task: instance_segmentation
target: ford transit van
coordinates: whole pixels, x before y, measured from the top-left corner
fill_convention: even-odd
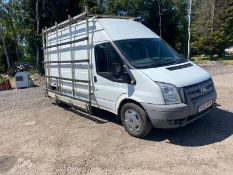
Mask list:
[[[43,30],[44,55],[45,61],[44,60],[47,83],[46,88],[46,95],[56,99],[56,101],[68,103],[87,113],[91,114],[91,109],[94,107],[109,111],[120,117],[123,125],[128,133],[133,136],[141,138],[149,134],[152,128],[173,128],[182,127],[205,115],[214,108],[216,100],[216,92],[213,81],[209,73],[194,63],[183,58],[162,39],[144,25],[126,17],[113,17],[97,15],[89,15],[87,11],[82,14],[47,29]]]

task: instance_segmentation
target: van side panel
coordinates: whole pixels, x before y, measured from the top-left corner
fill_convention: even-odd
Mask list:
[[[98,82],[103,84],[96,84],[93,79],[97,74],[96,70],[94,46],[101,43],[108,42],[112,39],[115,40],[135,38],[133,37],[141,38],[145,37],[150,38],[158,38],[158,36],[141,24],[136,22],[127,20],[105,19],[93,19],[95,18],[89,20],[90,57],[91,59],[91,82],[93,95],[92,96],[92,103],[93,105],[117,114],[118,106],[120,103],[120,99],[123,100],[122,96],[126,95],[125,98],[132,99],[140,103],[145,101],[156,104],[161,104],[163,100],[160,90],[155,83],[139,70],[131,70],[136,79],[137,83],[136,85],[130,85],[126,83],[122,83],[112,82],[102,77],[98,77]],[[49,48],[45,50],[46,57],[46,61],[59,61],[80,60],[87,59],[87,40],[81,42]],[[85,21],[81,21],[71,26],[71,34],[69,27],[62,28],[48,34],[48,40],[46,45],[49,46],[58,44],[87,37],[86,32],[86,25]],[[47,75],[57,77],[62,76],[60,77],[72,79],[72,63],[50,63],[45,70]],[[72,82],[67,80],[58,80],[54,78],[50,78],[51,84],[55,89],[59,84],[61,90],[61,94],[72,97]],[[88,80],[88,74],[87,63],[73,63],[74,69],[74,78],[80,80]],[[84,101],[88,99],[88,84],[77,82],[74,85],[75,92],[74,97]],[[135,32],[129,32],[132,28]],[[102,91],[98,91],[98,88],[102,88]],[[106,30],[102,30],[104,26]],[[110,37],[107,35],[110,34]]]
[[[71,44],[64,45],[56,47],[48,48],[46,54],[47,61],[59,61],[82,60],[87,59],[87,51],[88,47],[87,44],[87,40]],[[46,74],[50,76],[59,77],[59,73],[62,78],[67,78],[72,79],[72,66],[74,66],[74,78],[78,80],[88,80],[88,64],[86,61],[81,63],[65,63],[51,63],[45,68]],[[49,32],[48,37],[47,46],[50,46],[71,41],[73,40],[77,40],[82,38],[87,37],[86,32],[86,23],[83,21],[76,23],[71,26],[71,33],[69,27],[66,27],[50,33]],[[91,66],[92,70],[94,66],[94,54],[93,50],[94,46],[94,37],[101,38],[101,32],[100,28],[97,29],[95,22],[90,21],[89,26],[90,48]],[[72,97],[72,82],[67,80],[58,80],[54,78],[50,78],[51,84],[55,88],[60,84],[61,93]],[[75,91],[75,97],[84,100],[88,100],[88,83],[76,82],[75,83],[74,87]],[[96,101],[94,95],[92,100]],[[93,82],[91,82],[91,83],[93,87]]]

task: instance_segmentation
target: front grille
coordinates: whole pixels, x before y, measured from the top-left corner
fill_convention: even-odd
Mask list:
[[[195,84],[188,86],[184,87],[184,91],[186,96],[186,100],[188,101],[195,102],[204,97],[210,94],[214,91],[214,85],[212,79],[208,79],[208,80]]]

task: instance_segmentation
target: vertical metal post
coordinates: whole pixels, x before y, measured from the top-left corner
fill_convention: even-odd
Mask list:
[[[58,31],[57,26],[58,28],[58,24],[59,23],[55,22],[56,30],[56,44],[58,44],[59,40],[58,39]],[[60,89],[61,85],[61,79],[57,79],[57,91],[61,91],[61,87]],[[58,69],[58,77],[61,78],[60,63],[60,62],[57,63]],[[57,46],[57,60],[60,61],[60,59],[59,46]]]
[[[48,48],[44,50],[46,59],[46,61],[50,61],[49,56]],[[48,33],[45,33],[45,46],[48,46]],[[47,76],[50,76],[50,65],[52,64],[48,63],[47,66]],[[51,80],[52,79],[48,78],[47,83],[47,88],[50,89],[51,87]],[[45,32],[47,29],[47,27],[45,27]]]
[[[56,35],[56,44],[58,44],[58,34],[57,27],[58,25],[56,21],[55,20],[56,31],[55,29]],[[55,59],[59,60],[59,48],[57,45],[57,51],[56,49],[57,53],[57,58]],[[56,80],[57,86],[56,90],[58,91],[59,85],[59,81],[61,80],[57,79]],[[59,63],[58,63],[57,67],[58,71],[57,69],[58,73],[58,77],[60,77],[59,74]]]
[[[71,45],[73,45],[71,42],[70,46],[70,50],[71,62],[72,60],[71,64],[71,68],[72,80],[73,78],[72,83],[72,94],[74,98],[75,95],[75,90],[74,86],[75,82],[74,83],[75,75],[74,63],[73,60],[74,60],[73,53],[73,46]],[[69,24],[69,29],[70,41],[72,41],[72,23]],[[69,21],[73,20],[72,19],[70,15],[68,17]]]
[[[90,55],[90,47],[89,32],[89,11],[88,6],[85,6],[86,18],[86,25],[87,41],[87,50],[88,66],[88,89],[89,87],[88,92],[89,90],[88,95],[89,100],[88,109],[89,107],[88,112],[91,113],[91,71],[90,60],[91,62]]]
[[[43,47],[46,47],[45,42],[45,37],[46,33],[45,35],[44,32],[46,30],[42,29],[42,41]],[[48,87],[48,78],[46,78],[46,97],[48,94],[48,89],[47,91]],[[45,73],[46,77],[48,75],[47,72],[46,67],[47,69],[47,64],[44,64]],[[46,50],[43,51],[44,55],[44,61],[48,61],[46,57]]]

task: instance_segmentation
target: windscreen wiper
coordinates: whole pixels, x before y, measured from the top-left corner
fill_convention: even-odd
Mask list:
[[[156,68],[157,67],[169,65],[174,63],[174,61],[168,61],[170,62],[166,61],[159,61],[161,62],[157,62],[153,64],[151,64],[147,66],[146,66],[140,68]]]
[[[176,61],[175,64],[187,62],[188,61],[184,59],[180,59]]]

